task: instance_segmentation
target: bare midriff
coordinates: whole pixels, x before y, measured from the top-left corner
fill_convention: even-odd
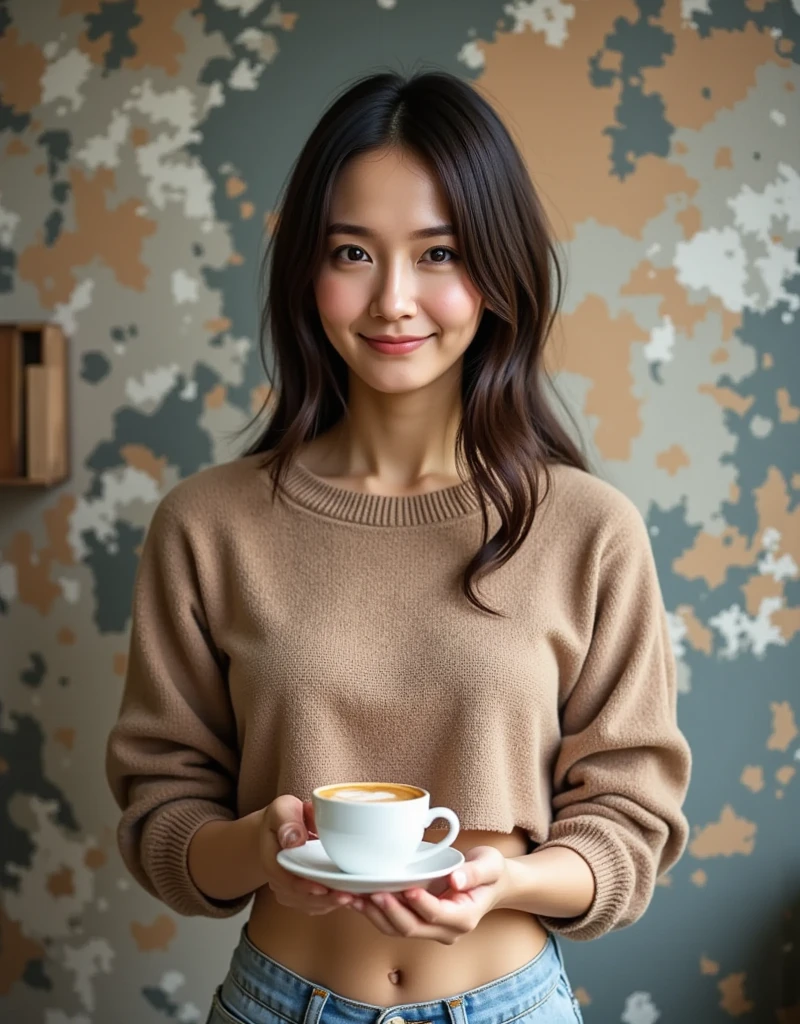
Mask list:
[[[246,931],[251,942],[274,960],[322,988],[344,997],[383,1007],[446,998],[487,983],[518,969],[542,951],[548,934],[535,915],[517,910],[497,909],[484,916],[474,930],[462,936],[451,946],[435,940],[386,936],[360,912],[344,907],[324,915],[310,916],[279,904],[268,886],[257,892]],[[463,853],[476,846],[493,845],[506,857],[520,857],[528,851],[527,835],[519,828],[510,834],[464,830],[452,845]],[[423,839],[433,843],[442,838],[443,830],[428,829]]]

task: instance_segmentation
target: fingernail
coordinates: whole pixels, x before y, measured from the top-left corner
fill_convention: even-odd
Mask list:
[[[455,888],[462,888],[466,881],[465,877],[463,872],[458,871],[453,874],[452,878],[453,884]]]
[[[285,832],[283,837],[283,841],[287,846],[296,842],[300,839],[300,833],[296,829],[292,829]]]

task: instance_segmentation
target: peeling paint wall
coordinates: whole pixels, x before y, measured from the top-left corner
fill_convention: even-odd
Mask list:
[[[590,944],[565,944],[568,966],[588,1023],[800,1021],[800,690],[797,665],[800,624],[800,5],[797,0],[468,0],[431,6],[406,0],[301,1],[288,10],[270,0],[9,0],[0,11],[0,320],[54,318],[71,334],[75,474],[67,485],[46,493],[0,490],[0,853],[0,1015],[27,1024],[135,1024],[204,1021],[212,987],[221,979],[241,922],[177,919],[128,880],[114,846],[115,811],[101,771],[105,738],[117,710],[126,656],[131,591],[140,545],[155,504],[179,479],[236,453],[226,439],[261,403],[264,386],[256,342],[258,254],[280,186],[308,132],[334,91],[358,72],[430,62],[470,80],[494,103],[518,139],[560,237],[570,274],[561,332],[551,360],[603,474],[635,500],[650,526],[680,670],[679,717],[694,750],[695,774],[686,808],[694,829],[686,856],[662,882],[642,923]]]

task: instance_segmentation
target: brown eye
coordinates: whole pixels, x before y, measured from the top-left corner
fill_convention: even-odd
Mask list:
[[[365,254],[365,251],[360,247],[351,244],[347,245],[341,246],[333,252],[332,256],[334,259],[338,259],[340,255],[346,252],[351,253],[355,251],[356,253]],[[352,260],[348,259],[344,262],[363,262],[363,260],[359,259]]]
[[[449,254],[452,258],[449,260],[437,259],[433,259],[430,261],[439,264],[444,264],[455,261],[459,259],[458,255],[454,251],[448,247],[440,247],[442,246],[433,248],[427,251],[432,254],[439,253]]]

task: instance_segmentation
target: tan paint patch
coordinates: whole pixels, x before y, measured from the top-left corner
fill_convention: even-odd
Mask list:
[[[674,152],[678,155],[685,155],[688,151],[688,147],[682,141],[678,140],[674,144],[672,148]]]
[[[140,952],[144,952],[156,950],[167,950],[177,933],[177,928],[174,919],[165,914],[160,914],[151,925],[145,925],[132,921],[130,930]]]
[[[292,31],[294,28],[298,18],[298,13],[286,12],[281,12],[281,27],[287,31]]]
[[[233,198],[237,197],[246,191],[247,187],[246,183],[240,178],[236,176],[231,176],[227,178],[225,185],[225,190],[228,197]]]
[[[779,783],[784,786],[788,785],[796,773],[796,769],[790,765],[785,765],[778,769],[776,773],[776,778]]]
[[[729,353],[727,349],[723,347],[719,347],[712,352],[711,355],[710,360],[712,364],[718,364],[726,362],[729,358]]]
[[[126,674],[128,657],[126,653],[119,652],[114,654],[113,659],[113,670],[116,675],[121,677]]]
[[[706,872],[701,869],[697,869],[690,877],[692,883],[698,887],[704,887],[707,883],[708,877]]]
[[[673,570],[688,580],[703,578],[712,590],[722,584],[730,567],[745,567],[753,564],[757,556],[758,548],[748,544],[747,538],[740,534],[737,528],[728,526],[719,536],[701,532],[696,537],[692,548],[686,551],[673,562]]]
[[[219,333],[230,328],[232,324],[231,320],[226,317],[217,317],[204,322],[204,328],[213,333]]]
[[[641,433],[642,423],[640,414],[641,400],[633,395],[633,376],[630,368],[632,344],[646,341],[647,337],[631,315],[625,311],[615,319],[611,317],[606,303],[600,296],[589,295],[572,314],[562,316],[561,325],[566,342],[557,347],[552,345],[546,351],[546,359],[553,372],[568,371],[588,378],[592,383],[587,393],[584,412],[599,419],[593,438],[601,454],[607,459],[626,460],[630,458],[632,440]]]
[[[763,600],[772,597],[782,596],[784,592],[784,583],[777,580],[772,576],[765,574],[757,573],[749,578],[741,588],[746,600],[746,606],[748,614],[753,617],[757,616]]]
[[[785,702],[770,702],[770,709],[773,715],[772,732],[767,742],[767,749],[785,752],[799,734],[797,728],[793,709],[789,703]]]
[[[568,37],[562,47],[548,46],[542,33],[503,31],[495,33],[493,41],[476,41],[486,59],[483,74],[472,84],[504,119],[508,116],[512,133],[537,184],[542,185],[541,199],[560,239],[573,237],[574,227],[590,218],[614,226],[633,238],[639,236],[644,225],[664,209],[666,196],[678,193],[693,195],[699,186],[679,165],[652,154],[636,159],[636,188],[631,190],[629,177],[623,181],[609,173],[598,175],[597,168],[609,168],[610,140],[605,130],[615,123],[620,90],[593,88],[586,71],[591,57],[605,50],[604,40],[612,23],[620,16],[635,23],[639,16],[634,0],[606,0],[601,4],[583,4],[579,15],[570,22]],[[536,67],[538,80],[561,83],[543,103],[532,103],[519,83],[528,79],[531,67]]]
[[[677,222],[681,227],[683,231],[684,237],[687,240],[694,236],[702,227],[702,212],[698,207],[692,204],[677,213],[675,218]]]
[[[72,727],[60,727],[54,731],[54,741],[65,747],[69,751],[73,750],[76,736],[76,730]]]
[[[249,201],[243,201],[240,205],[240,214],[242,218],[246,220],[251,218],[255,211],[255,207],[253,203]]]
[[[34,167],[34,174],[37,176],[43,176],[46,170],[46,165],[41,164]]]
[[[30,151],[29,147],[18,137],[14,137],[9,143],[6,149],[5,153],[6,157],[27,155]]]
[[[69,541],[70,518],[77,504],[77,500],[74,495],[65,494],[60,496],[54,507],[45,510],[42,514],[48,540],[47,554],[61,564],[67,566],[75,565],[74,553]]]
[[[740,782],[753,793],[761,792],[765,785],[763,768],[760,766],[746,766],[740,778]]]
[[[782,636],[787,642],[793,638],[800,630],[800,607],[792,607],[790,608],[781,608],[773,612],[770,617],[770,621],[777,627]]]
[[[250,408],[253,415],[257,414],[265,406],[271,392],[271,388],[265,384],[261,384],[252,389],[251,393]]]
[[[228,264],[235,266],[241,266],[244,262],[244,256],[240,253],[236,252],[232,252],[228,258]]]
[[[662,297],[658,309],[659,316],[670,316],[676,327],[683,329],[688,336],[692,335],[697,324],[705,319],[709,308],[708,304],[691,304],[688,300],[688,291],[677,282],[675,268],[655,268],[649,260],[644,260],[634,268],[629,279],[621,289],[622,295],[645,295],[654,294]]]
[[[696,616],[693,607],[684,605],[677,608],[677,612],[680,616],[687,630],[687,640],[694,649],[709,655],[713,652],[713,635],[711,630],[704,626]]]
[[[730,856],[735,854],[750,855],[754,848],[757,825],[743,818],[738,817],[730,805],[724,805],[720,819],[702,828],[695,826],[694,837],[689,845],[691,855],[700,859],[721,856]]]
[[[575,998],[581,1007],[584,1007],[590,1005],[592,1001],[590,996],[586,989],[582,987],[578,987],[574,989],[574,994]]]
[[[57,634],[57,641],[60,645],[67,646],[71,646],[75,644],[77,639],[76,635],[73,630],[67,627],[62,627]]]
[[[90,870],[97,870],[106,864],[107,859],[106,855],[100,848],[94,847],[87,850],[84,855],[83,862]]]
[[[180,14],[196,6],[195,0],[137,0],[137,12],[142,20],[130,30],[130,38],[136,49],[135,54],[123,62],[125,68],[140,69],[154,67],[162,68],[168,76],[175,76],[180,70],[180,60],[186,49],[185,37],[175,27],[175,23]]]
[[[766,63],[777,63],[786,68],[790,63],[775,56],[775,42],[769,34],[750,22],[742,32],[712,31],[704,38],[690,25],[682,21],[680,3],[663,4],[661,23],[676,38],[673,50],[660,67],[647,67],[641,71],[647,93],[657,93],[663,101],[667,120],[684,128],[698,129],[714,119],[721,109],[730,109],[743,98],[755,84],[757,68]],[[702,97],[702,89],[710,88],[710,98]]]
[[[43,946],[24,935],[20,923],[9,918],[0,902],[0,996],[5,996],[17,982],[21,980],[30,961],[43,959],[46,953]]]
[[[47,615],[62,594],[61,586],[50,578],[50,570],[53,559],[48,550],[35,552],[31,534],[24,530],[14,534],[4,553],[5,559],[16,567],[18,594],[18,599],[21,603],[37,609],[42,615]]]
[[[162,484],[165,470],[168,464],[167,456],[156,457],[152,450],[143,445],[133,444],[128,444],[121,447],[120,451],[126,463],[133,468],[145,473],[158,483]]]
[[[736,482],[731,482],[729,489],[729,497],[728,499],[731,504],[738,504],[741,496],[741,490],[739,486]]]
[[[776,393],[777,406],[780,412],[780,421],[783,423],[796,423],[800,418],[800,408],[792,405],[788,389],[784,388],[779,388]]]
[[[675,476],[679,469],[690,465],[690,460],[688,455],[682,446],[675,444],[668,449],[658,454],[656,458],[656,464],[658,468],[663,469],[671,476]]]
[[[791,555],[796,565],[800,565],[800,505],[790,512],[790,496],[786,481],[778,467],[769,466],[765,483],[759,488],[754,489],[755,503],[759,518],[759,545],[761,535],[769,526],[777,529],[781,535],[781,541],[778,553],[787,553]]]
[[[745,996],[745,989],[746,973],[742,972],[729,975],[718,983],[718,988],[721,994],[720,1006],[726,1013],[736,1017],[749,1013],[755,1008],[755,1004]]]
[[[732,151],[730,146],[723,146],[718,148],[715,154],[714,165],[715,169],[733,168]]]
[[[224,404],[227,394],[227,389],[225,385],[219,384],[205,394],[204,402],[207,409],[218,409]]]
[[[143,126],[134,126],[131,131],[130,135],[130,139],[132,146],[139,147],[148,143],[150,139],[150,132]]]
[[[774,358],[772,354],[768,353],[764,353],[762,357],[762,368],[767,369],[771,369],[774,365]]]
[[[0,37],[0,90],[5,104],[20,113],[28,113],[41,102],[41,79],[47,65],[41,47],[32,43],[20,43],[18,29],[11,24]]]
[[[702,955],[700,962],[700,969],[702,974],[707,975],[715,975],[719,972],[720,966],[718,963]]]
[[[699,392],[713,398],[721,408],[729,409],[742,416],[749,410],[755,400],[753,396],[742,396],[728,387],[720,387],[710,384],[701,384],[698,388]]]
[[[63,867],[60,871],[52,874],[48,876],[46,884],[47,891],[56,898],[63,896],[70,896],[75,894],[73,870],[68,867]]]
[[[793,474],[791,481],[792,488],[796,490],[800,490],[800,473],[795,473],[797,474]]]
[[[53,246],[44,245],[41,228],[37,234],[37,242],[27,247],[19,256],[18,269],[21,278],[35,284],[41,303],[48,308],[68,300],[76,284],[75,270],[97,259],[111,268],[120,286],[143,292],[150,271],[141,261],[143,240],[156,232],[156,222],[137,213],[142,204],[138,198],[128,199],[112,210],[106,204],[106,192],[115,188],[114,172],[102,167],[92,177],[73,167],[70,177],[76,231],[63,231]]]

